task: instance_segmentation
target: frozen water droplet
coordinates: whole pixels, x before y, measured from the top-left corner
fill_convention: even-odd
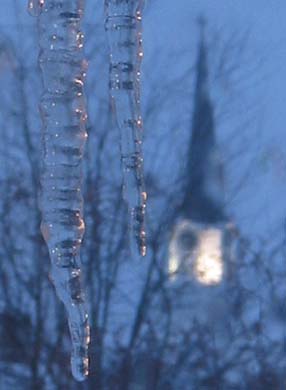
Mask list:
[[[28,12],[29,12],[31,16],[39,16],[42,11],[42,10],[44,6],[45,0],[28,0]]]
[[[72,373],[75,379],[81,382],[82,381],[84,381],[88,375],[89,365],[88,358],[80,358],[77,356],[73,356],[72,354],[71,361],[71,365]]]
[[[143,55],[142,44],[142,30],[141,32],[143,0],[105,0],[105,11],[106,15],[105,26],[110,48],[110,78],[109,87],[115,116],[121,136],[121,158],[123,170],[123,193],[128,205],[130,217],[129,227],[131,248],[136,248],[136,252],[143,256],[146,255],[145,213],[147,196],[145,189],[143,169],[143,156],[142,151],[143,125],[140,104],[140,68]]]
[[[85,228],[83,217],[83,201],[81,193],[83,151],[86,138],[85,124],[87,116],[83,91],[84,80],[87,66],[82,54],[83,38],[80,28],[80,23],[83,12],[83,1],[73,0],[46,0],[45,13],[41,13],[44,6],[44,0],[34,0],[27,3],[30,13],[39,17],[39,35],[40,51],[39,62],[43,78],[44,92],[41,99],[40,108],[43,124],[43,168],[41,178],[42,191],[41,202],[42,216],[41,231],[49,249],[51,264],[51,270],[50,277],[55,287],[58,296],[66,308],[72,343],[72,355],[71,359],[72,371],[75,378],[80,381],[84,380],[88,374],[88,358],[89,328],[85,305],[81,276],[80,248]]]

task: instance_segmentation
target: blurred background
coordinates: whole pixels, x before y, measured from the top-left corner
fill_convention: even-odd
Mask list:
[[[148,253],[146,258],[133,259],[128,248],[127,206],[122,199],[122,177],[120,164],[119,135],[111,113],[108,88],[108,47],[104,29],[103,1],[87,0],[83,27],[89,66],[86,88],[89,115],[84,177],[86,231],[82,253],[91,327],[91,374],[86,382],[79,384],[71,377],[69,358],[71,348],[65,313],[48,278],[49,264],[46,247],[39,231],[40,215],[38,205],[41,129],[38,107],[41,85],[37,63],[37,22],[27,14],[25,0],[2,0],[0,16],[0,342],[0,389],[187,390],[230,389],[281,390],[286,388],[286,236],[286,134],[286,83],[285,2],[281,0],[228,1],[224,0],[147,0],[144,12],[144,57],[142,67],[142,108],[144,123],[145,178],[148,195],[147,219]]]

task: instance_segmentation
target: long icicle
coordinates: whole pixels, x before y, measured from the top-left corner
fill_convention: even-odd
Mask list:
[[[43,162],[41,180],[42,190],[41,199],[42,217],[41,230],[48,247],[51,260],[51,270],[50,275],[58,296],[65,306],[67,313],[72,342],[72,350],[71,363],[73,376],[80,381],[84,380],[88,374],[88,359],[89,327],[81,279],[81,271],[80,248],[84,232],[83,209],[83,201],[81,193],[83,148],[87,137],[86,128],[86,121],[87,117],[83,92],[83,87],[86,70],[86,63],[82,55],[83,37],[80,27],[83,10],[84,0],[29,0],[28,9],[31,14],[38,17],[39,42],[40,46],[39,62],[42,73],[44,89],[40,103],[40,109],[43,125],[42,139],[43,143]]]
[[[110,77],[109,88],[117,125],[120,131],[121,145],[121,155],[123,170],[123,189],[124,197],[128,204],[130,217],[130,222],[129,226],[132,251],[139,250],[140,255],[145,256],[146,252],[145,214],[147,195],[144,184],[142,142],[143,125],[140,104],[140,71],[143,54],[142,47],[142,12],[144,4],[144,0],[105,0],[105,13],[106,17],[105,26],[109,44],[110,54]]]

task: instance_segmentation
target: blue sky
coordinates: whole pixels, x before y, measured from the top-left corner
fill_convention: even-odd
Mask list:
[[[145,29],[145,46],[155,44],[162,47],[172,56],[172,51],[176,53],[179,48],[191,51],[193,38],[198,33],[191,26],[199,14],[204,13],[207,17],[210,27],[223,27],[225,32],[241,31],[249,29],[249,38],[247,50],[250,55],[248,60],[260,63],[255,74],[251,76],[256,82],[248,84],[242,95],[250,106],[255,106],[256,119],[254,126],[257,127],[251,140],[251,146],[247,145],[249,158],[255,157],[255,163],[251,165],[256,177],[252,182],[247,184],[245,189],[234,204],[234,213],[246,232],[270,235],[275,231],[277,225],[281,224],[286,214],[286,204],[285,200],[286,190],[286,137],[285,133],[286,113],[285,103],[286,99],[286,27],[285,23],[286,5],[285,1],[275,0],[219,0],[175,1],[157,0],[153,6],[151,1],[146,3],[148,22]],[[240,65],[242,73],[246,65],[242,62]]]
[[[286,137],[285,133],[286,113],[285,105],[286,97],[286,27],[285,22],[286,2],[281,0],[177,0],[146,0],[144,28],[145,60],[145,69],[152,69],[151,64],[158,63],[162,68],[162,77],[175,79],[189,67],[190,62],[195,61],[197,32],[195,20],[200,13],[206,14],[210,28],[223,28],[225,32],[242,31],[249,28],[250,33],[248,47],[250,61],[261,61],[252,78],[259,82],[247,85],[242,95],[249,106],[255,107],[255,131],[247,150],[249,160],[254,156],[256,161],[251,167],[256,179],[248,184],[233,204],[233,212],[245,231],[267,234],[272,234],[273,229],[285,219],[286,211],[286,204],[284,200],[286,193]],[[16,21],[13,0],[2,0],[2,10],[0,14],[0,28],[12,36]],[[102,2],[87,0],[89,12],[88,19],[93,20],[93,12],[95,12],[94,23],[99,23],[102,16]],[[26,13],[26,0],[16,2],[23,11],[20,17],[24,25],[32,26],[35,21]],[[163,119],[166,123],[172,120],[172,112],[167,112]],[[243,74],[245,64],[241,62],[240,66]],[[145,81],[151,76],[145,74]],[[249,169],[245,160],[245,169]],[[148,136],[153,137],[149,130]],[[187,97],[182,94],[182,100]]]

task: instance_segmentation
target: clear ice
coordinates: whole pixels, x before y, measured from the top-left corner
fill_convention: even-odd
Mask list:
[[[39,16],[41,12],[43,7],[44,7],[45,0],[29,0],[28,3],[28,9],[29,13],[33,16]]]
[[[83,148],[87,137],[86,128],[87,115],[83,88],[87,65],[82,55],[83,37],[80,27],[83,10],[84,0],[29,0],[28,9],[30,13],[38,18],[38,31],[40,51],[39,58],[39,63],[42,75],[44,89],[40,103],[40,109],[42,120],[42,149],[41,199],[42,219],[41,230],[48,247],[51,261],[51,270],[50,275],[58,296],[66,308],[72,343],[71,363],[73,376],[80,381],[84,380],[88,374],[89,363],[88,358],[89,328],[82,284],[80,252],[80,248],[84,232],[83,209],[83,201],[81,193]]]
[[[146,252],[145,214],[147,195],[144,183],[143,165],[142,142],[143,125],[140,104],[140,71],[143,54],[142,45],[142,12],[144,4],[144,0],[105,0],[105,27],[110,49],[110,75],[109,88],[117,125],[120,131],[121,145],[121,157],[123,169],[123,194],[128,204],[131,221],[129,225],[131,236],[131,245],[133,252],[139,250],[140,255],[145,256]]]

